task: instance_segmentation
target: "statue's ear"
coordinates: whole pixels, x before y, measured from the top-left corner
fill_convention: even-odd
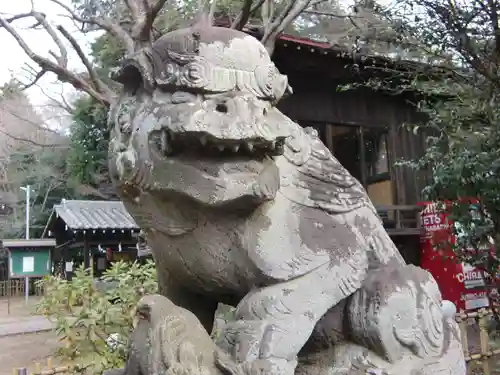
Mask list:
[[[138,90],[142,88],[148,91],[152,91],[154,89],[153,70],[150,57],[145,51],[142,51],[133,57],[123,61],[119,69],[111,78],[115,81],[122,84],[125,91],[132,95],[136,94]]]

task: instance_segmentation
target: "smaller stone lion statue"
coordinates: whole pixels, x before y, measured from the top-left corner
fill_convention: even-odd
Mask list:
[[[127,362],[124,369],[109,370],[103,375],[244,375],[243,370],[225,353],[217,347],[194,314],[187,310],[177,306],[164,296],[158,295],[150,295],[142,298],[139,302],[137,308],[137,314],[134,331],[130,339],[130,345]]]

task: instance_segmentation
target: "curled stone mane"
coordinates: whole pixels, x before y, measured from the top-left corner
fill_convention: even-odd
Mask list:
[[[216,42],[223,43],[227,45],[235,38],[245,38],[250,36],[242,31],[220,27],[203,25],[203,24],[183,29],[175,30],[164,35],[154,43],[152,49],[159,57],[164,59],[167,58],[167,51],[171,51],[183,54],[194,53],[198,53],[192,50],[192,45],[185,42],[189,40],[197,41],[200,43],[210,44]]]
[[[122,68],[115,79],[122,84],[136,87],[142,82],[151,92],[156,86],[168,90],[173,87],[183,87],[191,91],[208,93],[245,92],[275,104],[288,92],[291,92],[287,77],[279,73],[264,46],[255,38],[241,31],[225,28],[198,24],[191,27],[169,32],[156,41],[151,48],[140,51],[137,55],[125,61]]]

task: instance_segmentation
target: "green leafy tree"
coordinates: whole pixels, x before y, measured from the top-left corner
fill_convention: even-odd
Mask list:
[[[45,290],[45,295],[37,306],[37,310],[56,324],[56,332],[65,345],[58,350],[58,355],[65,361],[84,369],[87,375],[101,375],[103,370],[122,367],[126,358],[129,334],[132,330],[135,316],[135,308],[140,298],[145,295],[156,293],[158,289],[154,264],[151,260],[144,264],[121,262],[114,263],[97,282],[92,276],[90,270],[78,269],[71,281],[52,276],[44,279],[40,283]]]
[[[88,198],[109,199],[115,198],[115,194],[110,183],[107,166],[107,159],[109,136],[109,130],[107,124],[107,116],[108,108],[91,97],[86,96],[82,96],[73,104],[74,110],[72,117],[73,121],[70,130],[70,146],[67,163],[70,177],[79,184],[80,188],[79,192]]]
[[[418,160],[402,161],[401,165],[428,172],[432,176],[423,192],[424,198],[428,200],[453,203],[443,207],[455,223],[451,230],[458,242],[452,245],[457,261],[470,263],[490,275],[497,275],[500,256],[500,143],[500,30],[499,18],[500,2],[496,0],[486,2],[474,1],[417,0],[413,1],[400,0],[391,10],[380,10],[380,15],[393,25],[396,32],[390,42],[404,53],[393,62],[399,73],[387,75],[385,80],[373,80],[369,86],[397,93],[404,91],[414,93],[413,102],[423,116],[420,124],[408,124],[416,133],[423,132],[427,135],[427,148],[424,156]],[[498,288],[496,280],[490,280],[490,288]],[[451,246],[448,242],[435,246]],[[479,204],[470,205],[478,198]],[[493,247],[494,252],[484,251]]]

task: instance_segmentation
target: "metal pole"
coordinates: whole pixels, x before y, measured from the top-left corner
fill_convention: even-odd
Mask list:
[[[26,188],[26,226],[25,233],[26,239],[29,239],[30,237],[30,198],[31,192],[30,185],[27,185]]]
[[[26,239],[29,240],[30,236],[30,204],[31,186],[27,184],[26,189],[26,229],[25,236],[26,234]],[[25,301],[26,305],[28,304],[29,294],[29,277],[25,275]]]
[[[11,257],[12,255],[9,249],[8,251],[8,275],[6,283],[7,290],[8,306],[8,315],[10,315],[11,309],[11,289],[12,287],[11,282],[12,280],[10,276],[11,274],[11,266],[12,262]]]

